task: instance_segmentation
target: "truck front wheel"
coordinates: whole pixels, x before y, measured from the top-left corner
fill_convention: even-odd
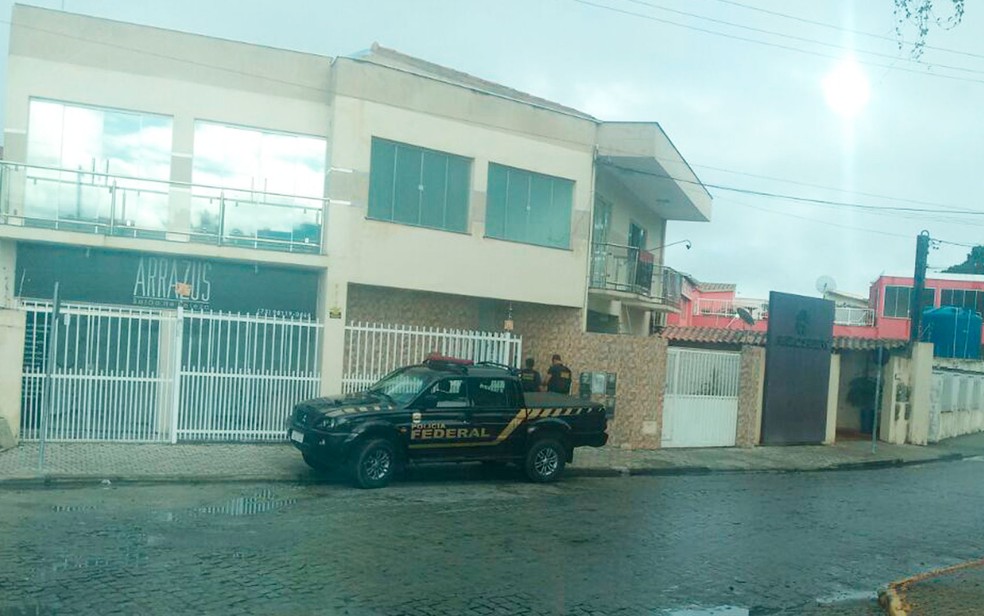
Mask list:
[[[524,467],[527,477],[532,481],[538,483],[545,483],[557,480],[563,471],[567,456],[565,447],[559,440],[552,438],[543,438],[536,441],[527,451]]]
[[[396,451],[391,441],[384,439],[373,439],[365,442],[355,450],[350,461],[351,467],[351,475],[353,482],[357,487],[365,489],[384,487],[390,482],[394,474],[397,462]]]

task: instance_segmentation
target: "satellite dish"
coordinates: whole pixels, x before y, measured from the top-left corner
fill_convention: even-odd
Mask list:
[[[816,288],[823,296],[830,292],[836,291],[837,286],[835,280],[831,276],[823,275],[818,278],[816,282]]]
[[[745,323],[750,326],[754,326],[755,322],[755,319],[747,308],[743,307],[738,307],[736,311],[739,318]]]

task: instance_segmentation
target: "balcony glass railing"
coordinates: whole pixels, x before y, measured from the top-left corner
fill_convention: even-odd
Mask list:
[[[654,255],[646,251],[623,245],[594,243],[592,247],[592,258],[590,282],[591,288],[608,290],[634,294],[661,304],[675,307],[679,306],[682,280],[681,274],[671,268],[656,264]]]
[[[0,224],[42,227],[108,235],[195,242],[292,252],[320,253],[326,199],[124,176],[116,174],[64,169],[0,161]]]
[[[872,326],[874,323],[874,310],[869,308],[849,307],[836,307],[834,322],[839,325],[860,326]]]

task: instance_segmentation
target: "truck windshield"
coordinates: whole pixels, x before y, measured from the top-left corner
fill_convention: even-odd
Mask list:
[[[402,405],[408,404],[433,381],[433,375],[427,369],[411,369],[392,373],[376,383],[368,390],[372,393],[380,394],[390,399],[395,403]]]

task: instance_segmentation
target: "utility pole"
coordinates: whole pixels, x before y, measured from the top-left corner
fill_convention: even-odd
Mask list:
[[[913,288],[910,300],[910,342],[918,342],[920,338],[921,320],[923,306],[922,301],[925,288],[928,254],[931,240],[929,232],[924,230],[917,237]]]

